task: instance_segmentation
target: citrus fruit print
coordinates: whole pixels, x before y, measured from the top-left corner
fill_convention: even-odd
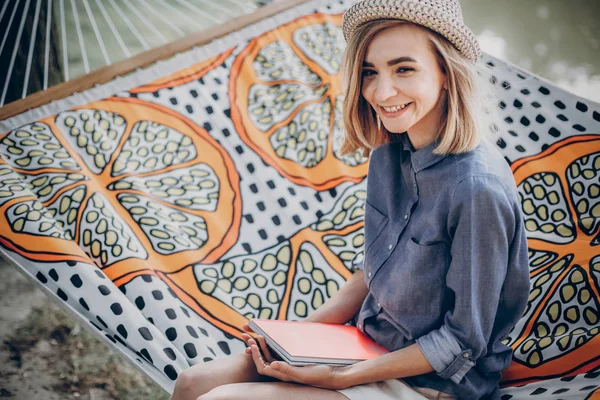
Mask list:
[[[3,244],[29,259],[43,261],[58,257],[51,249],[63,249],[62,259],[92,260],[113,281],[121,285],[141,273],[154,274],[154,270],[174,270],[193,262],[218,259],[237,239],[240,199],[238,185],[239,178],[228,156],[205,131],[169,110],[133,99],[108,99],[61,113],[7,133],[0,137],[0,150],[14,169],[0,165],[0,178],[7,189],[0,192],[0,221]]]
[[[184,302],[189,307],[233,336],[240,337],[241,327],[250,318],[302,320],[335,294],[354,271],[353,264],[364,243],[362,228],[366,195],[366,190],[352,186],[340,198],[331,211],[314,224],[301,230],[286,241],[257,253],[229,258],[214,264],[201,263],[173,272],[159,272],[159,275]]]
[[[135,94],[155,91],[164,88],[168,88],[181,85],[204,76],[207,71],[223,64],[223,63],[232,53],[234,49],[232,48],[218,55],[209,58],[191,66],[183,69],[174,74],[161,78],[142,86],[133,89],[129,92]]]
[[[513,363],[503,374],[504,383],[525,383],[529,381],[576,374],[592,370],[600,364],[597,356],[600,352],[600,225],[600,135],[584,135],[571,137],[552,145],[540,154],[517,161],[512,166],[519,192],[530,251],[531,291],[528,304],[523,317],[505,341],[514,349]]]
[[[251,318],[301,321],[337,293],[363,259],[367,161],[360,152],[343,156],[339,152],[343,131],[341,57],[346,44],[341,31],[342,15],[353,1],[342,0],[320,4],[306,3],[190,50],[98,88],[83,100],[60,100],[0,124],[6,128],[0,132],[0,253],[26,272],[111,345],[123,353],[170,392],[176,379],[188,366],[243,352],[242,327]],[[526,311],[504,342],[514,350],[511,366],[502,373],[502,400],[531,398],[600,398],[600,334],[600,106],[565,91],[484,53],[479,70],[497,87],[498,111],[504,122],[498,131],[496,145],[511,166],[519,192],[528,240],[531,289]]]
[[[273,31],[268,32],[253,39],[237,58],[232,67],[230,83],[231,117],[241,138],[267,162],[294,183],[309,186],[319,190],[326,190],[346,181],[358,182],[366,176],[367,164],[360,152],[343,156],[339,154],[340,139],[343,134],[342,110],[343,100],[340,78],[341,57],[345,44],[340,28],[342,15],[316,14],[300,18]]]

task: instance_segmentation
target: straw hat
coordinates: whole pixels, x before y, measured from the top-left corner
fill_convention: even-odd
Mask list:
[[[345,39],[347,43],[355,29],[366,22],[377,19],[397,19],[409,21],[426,27],[440,34],[450,41],[464,56],[476,64],[481,54],[480,46],[472,31],[464,24],[460,5],[458,0],[361,0],[355,4],[344,13],[342,27]]]

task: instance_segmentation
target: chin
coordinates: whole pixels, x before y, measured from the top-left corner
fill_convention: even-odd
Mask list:
[[[409,128],[410,130],[410,126],[405,126],[407,127],[385,127],[387,131],[393,134],[400,134],[406,132]]]

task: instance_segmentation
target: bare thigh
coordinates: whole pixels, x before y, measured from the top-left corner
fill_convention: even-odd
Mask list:
[[[236,383],[245,382],[265,382],[274,381],[273,378],[263,376],[258,373],[252,358],[244,353],[240,353],[225,357],[219,358],[209,362],[195,365],[187,369],[178,377],[171,400],[195,400],[200,396],[219,386]]]
[[[312,387],[304,385],[275,381],[273,382],[251,383],[235,383],[217,387],[206,394],[198,398],[198,400],[234,400],[239,399],[250,400],[254,399],[267,400],[271,399],[300,400],[347,400],[347,397],[337,391]]]

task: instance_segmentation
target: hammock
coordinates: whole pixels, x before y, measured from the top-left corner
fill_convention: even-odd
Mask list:
[[[32,94],[98,69],[135,56],[143,51],[188,35],[201,29],[213,28],[238,16],[252,12],[262,3],[271,1],[224,0],[216,2],[209,0],[178,0],[174,1],[158,0],[149,1],[141,0],[116,1],[112,0],[3,0],[0,4],[0,58],[3,62],[0,66],[0,107]]]
[[[0,252],[112,347],[123,354],[170,393],[178,374],[189,366],[242,351],[241,326],[251,317],[301,320],[335,294],[353,272],[362,250],[367,161],[358,154],[341,157],[337,137],[342,136],[340,58],[345,43],[340,30],[342,15],[352,1],[298,2],[288,9],[130,75],[0,121]],[[496,144],[513,170],[521,199],[530,246],[531,293],[525,314],[504,342],[514,349],[513,365],[503,374],[502,399],[545,398],[597,398],[600,394],[600,337],[599,333],[600,293],[600,104],[579,98],[522,69],[484,54],[478,68],[496,87],[501,120]]]

